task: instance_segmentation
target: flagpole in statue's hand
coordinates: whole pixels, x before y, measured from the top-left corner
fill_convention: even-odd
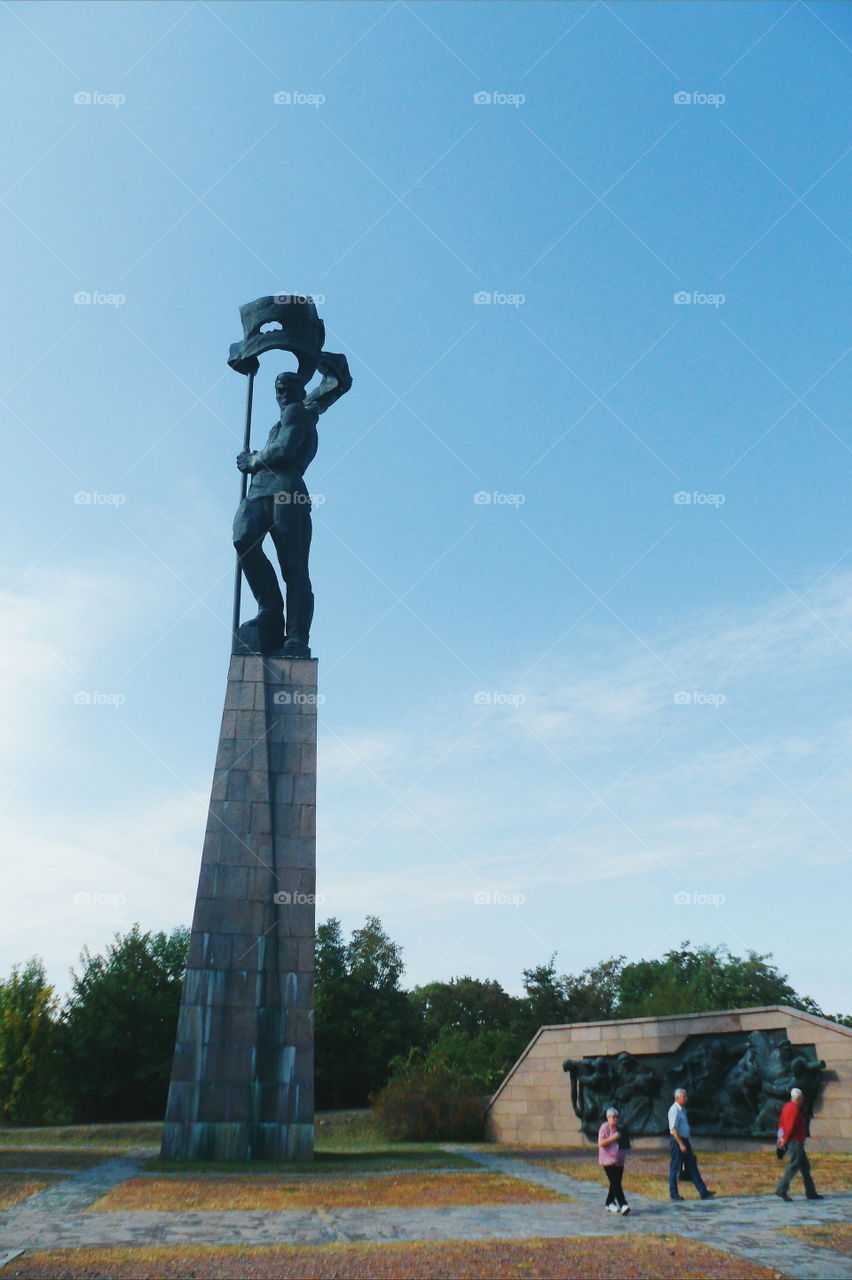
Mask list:
[[[242,572],[238,555],[235,570],[232,629],[232,639],[235,637],[240,624]],[[248,374],[247,394],[243,446],[243,453],[250,451],[251,418],[252,414],[253,386],[255,373],[253,369]],[[240,503],[244,500],[247,494],[248,472],[241,470]]]

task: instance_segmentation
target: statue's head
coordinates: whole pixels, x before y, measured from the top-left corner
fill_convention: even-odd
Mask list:
[[[275,380],[275,392],[279,405],[299,403],[305,399],[305,380],[297,373],[285,372],[278,375]]]

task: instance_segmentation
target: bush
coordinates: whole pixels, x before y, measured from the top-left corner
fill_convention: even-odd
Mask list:
[[[439,1066],[426,1067],[417,1063],[409,1063],[383,1088],[374,1101],[377,1126],[390,1139],[421,1142],[450,1140],[477,1141],[482,1138],[486,1105],[486,1100],[476,1094],[476,1086],[467,1076],[450,1068]]]

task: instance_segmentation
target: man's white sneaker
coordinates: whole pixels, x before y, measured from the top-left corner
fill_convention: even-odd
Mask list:
[[[618,1206],[614,1203],[605,1206],[606,1210],[612,1213],[618,1213],[619,1211]]]
[[[621,1207],[620,1212],[623,1216],[630,1213],[630,1209],[629,1205],[625,1204]]]

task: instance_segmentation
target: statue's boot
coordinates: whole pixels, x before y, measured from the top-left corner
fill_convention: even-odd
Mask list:
[[[314,608],[314,597],[311,590],[287,588],[287,615],[286,638],[283,646],[285,655],[298,658],[310,658],[309,637]]]
[[[273,609],[261,609],[255,618],[242,624],[236,632],[238,644],[250,653],[269,653],[281,650],[284,644],[285,634],[284,627],[283,610]]]

